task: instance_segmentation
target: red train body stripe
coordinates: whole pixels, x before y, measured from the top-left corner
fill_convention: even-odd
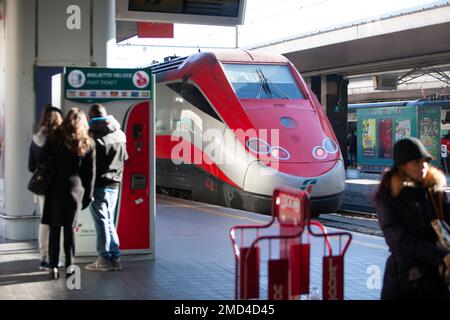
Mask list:
[[[158,135],[156,138],[156,159],[168,159],[176,161],[182,160],[186,163],[191,164],[204,170],[220,180],[229,184],[235,187],[241,188],[234,182],[222,171],[218,167],[204,152],[188,141],[172,141],[170,135]],[[176,146],[181,147],[185,150],[190,150],[190,154],[186,154],[177,151]],[[179,145],[181,143],[184,145]]]

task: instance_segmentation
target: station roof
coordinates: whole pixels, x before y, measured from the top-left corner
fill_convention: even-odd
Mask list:
[[[418,66],[443,65],[450,69],[450,1],[440,1],[427,6],[423,6],[405,11],[393,13],[374,20],[361,21],[325,30],[321,30],[291,38],[264,44],[251,48],[252,50],[274,52],[284,54],[305,76],[336,73],[347,75],[367,74],[414,68]]]

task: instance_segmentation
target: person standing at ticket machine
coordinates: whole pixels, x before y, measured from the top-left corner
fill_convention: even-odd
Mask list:
[[[126,149],[126,134],[121,130],[119,122],[111,115],[107,115],[105,107],[99,104],[95,104],[91,106],[89,113],[90,123],[90,132],[96,143],[96,175],[94,195],[94,199],[90,207],[96,229],[97,237],[97,249],[99,256],[95,262],[86,266],[86,270],[97,271],[117,271],[122,269],[120,259],[119,238],[114,223],[114,216],[119,194],[119,187],[122,180],[124,168],[124,164],[128,157]]]

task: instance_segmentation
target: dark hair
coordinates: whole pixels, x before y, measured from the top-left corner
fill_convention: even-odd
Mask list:
[[[103,105],[99,104],[93,104],[90,109],[89,112],[89,116],[92,120],[92,118],[105,117],[107,116],[107,112],[105,107]]]
[[[375,194],[374,199],[376,203],[380,201],[385,195],[390,193],[391,189],[390,183],[393,175],[395,174],[399,171],[399,167],[393,167],[393,168],[386,170],[383,175],[377,191]]]
[[[48,104],[44,109],[41,114],[38,131],[42,129],[42,133],[46,135],[50,135],[54,133],[56,129],[58,129],[61,124],[62,124],[63,120],[63,118],[61,110]]]

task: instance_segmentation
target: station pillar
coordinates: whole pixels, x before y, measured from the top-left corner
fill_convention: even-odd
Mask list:
[[[312,76],[310,81],[312,90],[322,105],[331,124],[341,149],[345,167],[347,169],[347,150],[346,145],[347,139],[348,105],[348,83],[350,82],[341,75],[328,75],[324,76]]]
[[[0,237],[12,240],[27,240],[36,239],[40,217],[35,214],[35,206],[32,193],[27,190],[27,185],[31,175],[28,171],[28,153],[35,125],[36,109],[41,110],[42,106],[36,106],[36,97],[39,93],[33,85],[38,67],[61,67],[73,65],[81,66],[107,66],[108,46],[115,44],[115,0],[0,0]]]
[[[32,135],[34,102],[33,81],[33,69],[35,54],[35,16],[34,11],[36,0],[15,0],[3,2],[5,7],[4,16],[4,39],[2,39],[5,54],[2,66],[5,78],[5,89],[0,100],[4,103],[0,106],[2,115],[2,131],[3,141],[1,151],[1,167],[2,175],[0,179],[0,236],[13,240],[26,240],[36,238],[36,226],[39,219],[33,215],[34,211],[33,195],[27,189],[27,183],[30,177],[27,168],[28,150]]]

